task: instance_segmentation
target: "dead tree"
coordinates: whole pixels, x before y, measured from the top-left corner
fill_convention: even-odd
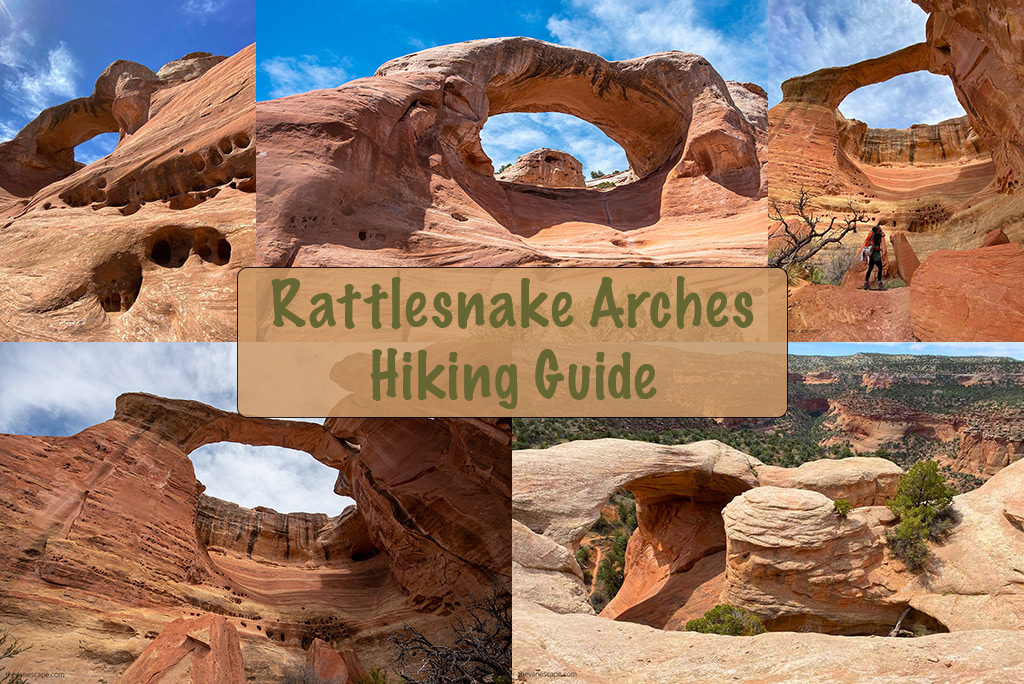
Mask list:
[[[776,226],[769,237],[770,241],[783,240],[783,246],[769,257],[769,267],[785,267],[795,264],[801,264],[809,260],[829,244],[841,243],[848,233],[857,233],[857,225],[867,223],[868,217],[863,211],[855,207],[851,199],[848,203],[848,217],[830,216],[827,226],[822,226],[822,217],[816,216],[810,206],[812,198],[807,189],[801,188],[798,198],[793,204],[793,212],[800,224],[795,228],[791,226],[784,213],[774,198],[770,200],[769,218]]]
[[[434,643],[416,629],[405,624],[402,633],[390,639],[398,648],[397,671],[403,682],[411,684],[474,684],[512,681],[511,662],[511,597],[507,594],[491,594],[481,602],[476,600],[469,606],[466,617],[460,618],[453,628],[454,638],[448,646]]]

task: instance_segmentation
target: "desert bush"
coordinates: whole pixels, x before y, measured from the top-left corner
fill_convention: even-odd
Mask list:
[[[396,669],[402,681],[411,684],[472,684],[487,682],[511,684],[511,641],[512,637],[511,598],[509,594],[491,594],[482,602],[473,602],[468,607],[467,617],[458,620],[453,629],[449,645],[435,643],[416,629],[406,625],[400,634],[390,640],[398,649]]]
[[[607,189],[616,187],[616,183],[611,181],[603,181],[597,184],[595,188],[602,189]]]
[[[332,684],[329,679],[318,674],[312,665],[308,663],[304,663],[299,666],[286,671],[281,684]]]
[[[833,249],[824,257],[818,260],[812,272],[812,281],[820,284],[837,285],[841,284],[846,274],[857,259],[857,251],[844,248]]]
[[[512,163],[506,163],[501,165],[498,171],[499,174],[512,166]]]
[[[360,679],[356,684],[388,684],[388,679],[386,674],[381,668],[372,668],[367,672],[367,676]]]
[[[7,660],[13,658],[28,649],[21,644],[20,640],[10,635],[7,630],[0,630],[0,661]],[[4,667],[0,666],[0,684],[27,684],[27,680],[21,673],[8,671]]]
[[[834,509],[839,516],[845,518],[852,509],[852,506],[848,500],[844,499],[838,499],[834,501]]]
[[[705,613],[703,617],[691,620],[686,623],[686,630],[704,633],[737,636],[752,636],[766,631],[762,622],[757,616],[745,609],[727,604],[719,604]]]

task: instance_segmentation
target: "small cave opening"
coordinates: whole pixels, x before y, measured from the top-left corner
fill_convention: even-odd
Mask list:
[[[635,180],[622,147],[592,123],[568,114],[552,112],[536,113],[505,113],[489,117],[482,128],[480,138],[483,149],[493,162],[496,178],[500,181],[548,188],[571,189],[609,190]]]
[[[109,313],[122,313],[128,311],[138,298],[143,281],[141,264],[133,254],[121,253],[114,256],[94,268],[92,278],[94,292],[103,310]]]
[[[203,260],[216,265],[226,265],[231,259],[231,245],[227,238],[218,231],[211,228],[204,228],[196,231],[194,239],[194,250]]]

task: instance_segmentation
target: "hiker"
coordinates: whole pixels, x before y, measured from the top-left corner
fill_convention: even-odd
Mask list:
[[[864,290],[870,289],[870,279],[872,271],[877,265],[878,272],[878,290],[885,290],[882,280],[883,276],[883,257],[886,253],[886,250],[883,231],[880,223],[875,225],[865,241],[862,252],[862,256],[866,256],[868,263],[868,268],[865,277]]]

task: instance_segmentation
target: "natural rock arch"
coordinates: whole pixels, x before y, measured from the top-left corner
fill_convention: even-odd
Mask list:
[[[703,226],[753,212],[762,191],[755,110],[760,96],[750,88],[733,98],[730,87],[702,56],[671,51],[615,63],[584,51],[525,38],[504,38],[466,42],[427,50],[386,62],[371,79],[355,81],[332,91],[316,91],[260,104],[258,137],[264,154],[257,160],[261,223],[278,236],[267,241],[278,249],[280,262],[301,265],[316,251],[315,262],[357,264],[366,259],[378,264],[420,260],[427,266],[445,263],[501,265],[599,261],[603,249],[623,257],[618,263],[679,263],[688,244],[699,252],[696,222]],[[621,146],[638,181],[599,194],[580,188],[540,188],[495,180],[493,164],[481,146],[479,134],[488,116],[514,112],[559,112],[591,122]],[[664,249],[664,257],[639,254],[627,232],[645,230],[643,245]],[[682,230],[689,222],[688,241],[660,242],[653,232]],[[732,235],[725,224],[714,231],[716,245]],[[764,247],[762,230],[753,244],[743,246],[760,254]],[[313,134],[322,144],[311,146],[303,140]]]

